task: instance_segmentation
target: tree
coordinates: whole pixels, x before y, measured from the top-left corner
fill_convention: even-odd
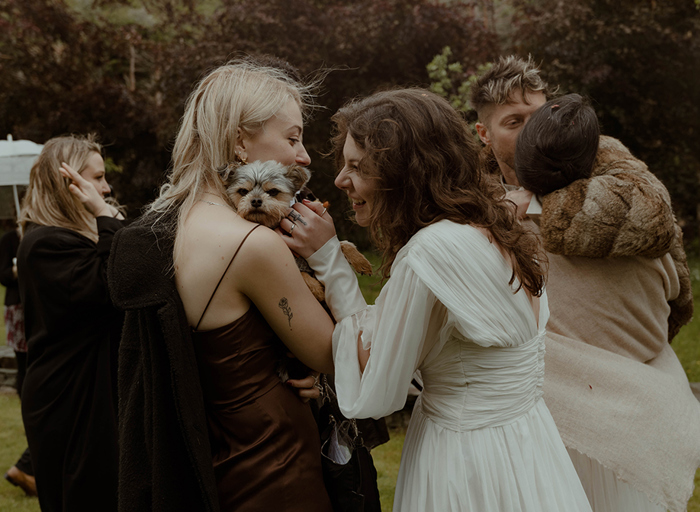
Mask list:
[[[674,201],[674,207],[687,235],[695,239],[698,232],[697,198],[700,193],[700,146],[697,142],[700,131],[700,81],[697,76],[700,65],[700,13],[693,2],[685,0],[670,0],[662,2],[654,0],[572,0],[565,2],[554,0],[515,0],[518,28],[514,51],[525,56],[529,52],[539,61],[550,83],[562,85],[562,92],[576,92],[587,95],[593,100],[604,132],[620,139],[667,185]]]
[[[338,219],[348,208],[345,197],[333,186],[334,164],[327,157],[331,115],[348,99],[390,86],[427,86],[426,63],[447,44],[467,69],[496,55],[494,36],[474,17],[470,7],[460,3],[445,4],[424,0],[297,0],[222,0],[213,12],[202,11],[190,0],[98,0],[88,12],[78,12],[64,0],[0,0],[0,130],[40,142],[66,132],[97,132],[108,146],[105,153],[115,161],[109,178],[122,202],[128,204],[130,216],[136,216],[141,206],[153,198],[169,164],[170,151],[187,98],[196,83],[206,72],[237,55],[268,53],[284,58],[307,76],[322,67],[329,71],[318,103],[323,105],[305,129],[305,142],[313,159],[312,187],[319,197],[330,200],[333,213]],[[349,223],[338,223],[341,236],[361,237]],[[126,8],[140,15],[123,15]]]

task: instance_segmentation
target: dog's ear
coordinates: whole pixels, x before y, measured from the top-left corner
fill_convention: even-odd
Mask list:
[[[310,171],[306,168],[298,165],[292,165],[287,168],[286,176],[294,185],[296,191],[300,190],[310,179],[311,175]]]
[[[242,165],[237,162],[233,162],[224,165],[217,169],[217,172],[221,178],[224,185],[226,187],[230,186],[240,174],[239,175],[239,170]]]

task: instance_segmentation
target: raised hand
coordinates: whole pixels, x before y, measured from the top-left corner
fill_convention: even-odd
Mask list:
[[[101,216],[113,216],[114,212],[112,208],[106,203],[101,193],[97,191],[94,185],[80,176],[71,166],[64,162],[59,170],[61,175],[72,180],[72,182],[69,186],[69,190],[78,198],[88,211],[96,217]]]

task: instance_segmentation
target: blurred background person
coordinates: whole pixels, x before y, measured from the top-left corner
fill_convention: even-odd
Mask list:
[[[4,316],[7,346],[11,347],[14,351],[17,365],[16,388],[20,398],[27,364],[27,346],[24,331],[24,319],[19,290],[17,275],[16,256],[20,241],[19,228],[13,220],[11,230],[4,234],[0,240],[0,283],[5,287]],[[29,449],[27,448],[16,463],[5,473],[5,479],[14,485],[22,488],[27,495],[36,496],[36,485],[30,457]]]
[[[22,401],[22,413],[32,458],[41,509],[45,512],[89,510],[115,511],[117,507],[117,467],[118,463],[116,401],[114,358],[123,319],[110,302],[106,278],[106,266],[113,236],[122,226],[123,215],[103,198],[110,192],[100,146],[92,136],[68,136],[49,139],[31,170],[30,181],[21,209],[20,224],[24,232],[17,255],[20,296],[24,307],[28,354]]]

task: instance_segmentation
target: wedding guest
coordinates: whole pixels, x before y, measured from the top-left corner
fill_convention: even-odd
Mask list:
[[[79,510],[117,511],[117,444],[116,391],[113,386],[114,356],[121,329],[121,314],[111,305],[106,280],[106,264],[114,234],[122,225],[123,215],[103,198],[109,193],[100,146],[93,137],[69,136],[53,138],[45,144],[31,171],[29,185],[22,204],[20,223],[24,232],[17,255],[20,298],[24,308],[28,366],[22,392],[22,413],[34,470],[40,505],[43,512]]]

